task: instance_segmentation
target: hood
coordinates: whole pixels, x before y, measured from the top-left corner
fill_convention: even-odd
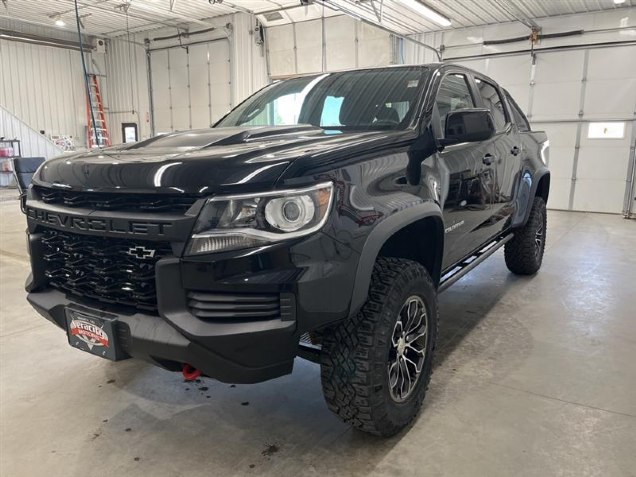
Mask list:
[[[58,157],[45,162],[34,176],[33,184],[65,190],[89,190],[99,192],[149,192],[207,194],[225,190],[236,190],[238,186],[243,191],[271,188],[292,162],[301,157],[319,156],[319,160],[332,162],[356,150],[377,148],[379,142],[388,143],[391,137],[404,132],[387,131],[353,132],[327,131],[313,126],[281,126],[275,127],[225,128],[185,131],[155,137],[135,144]]]

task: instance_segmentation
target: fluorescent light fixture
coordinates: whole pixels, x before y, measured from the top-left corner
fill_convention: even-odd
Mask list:
[[[451,20],[424,4],[417,0],[400,0],[398,1],[408,8],[441,26],[446,27],[451,26]]]
[[[624,4],[626,0],[614,0],[614,4],[618,5],[623,4]]]
[[[55,25],[59,27],[63,27],[67,24],[61,19],[57,19],[55,22]]]

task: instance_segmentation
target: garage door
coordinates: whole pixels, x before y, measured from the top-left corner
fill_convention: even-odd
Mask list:
[[[391,36],[385,31],[360,22],[348,16],[338,16],[323,19],[313,20],[267,28],[267,49],[271,78],[280,78],[298,74],[318,73],[324,71],[335,71],[357,67],[381,66],[391,63],[393,54]],[[323,62],[323,34],[324,36],[324,65]]]
[[[158,133],[207,127],[221,117],[231,108],[230,47],[228,40],[217,40],[185,47],[174,47],[156,50],[151,50],[150,58],[154,132]]]
[[[631,185],[630,179],[636,135],[633,117],[636,106],[636,79],[632,76],[636,68],[636,47],[632,46],[613,47],[546,52],[537,52],[534,67],[528,54],[456,62],[491,76],[507,89],[527,114],[535,130],[546,130],[550,141],[551,192],[548,206],[556,209],[616,213],[624,212],[627,208]]]

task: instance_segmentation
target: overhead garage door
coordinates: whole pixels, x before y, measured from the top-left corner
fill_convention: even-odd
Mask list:
[[[550,142],[551,191],[548,206],[557,209],[617,213],[626,212],[631,193],[625,190],[632,187],[630,179],[633,166],[636,131],[633,118],[636,107],[636,80],[632,77],[636,68],[636,46],[622,46],[547,52],[538,52],[534,67],[528,54],[455,62],[485,73],[494,78],[508,90],[528,115],[534,129],[547,131]],[[601,134],[617,126],[621,134]],[[600,136],[594,132],[595,128],[601,131]]]
[[[392,62],[393,54],[391,35],[382,30],[360,22],[348,16],[338,16],[322,19],[271,27],[267,29],[267,49],[271,78],[280,78],[299,74],[318,73],[324,71],[334,71],[362,67],[387,65]]]
[[[183,47],[178,46],[164,49],[151,50],[150,62],[152,83],[153,115],[154,129],[156,133],[207,127],[221,117],[231,108],[230,53],[229,41],[224,39]]]

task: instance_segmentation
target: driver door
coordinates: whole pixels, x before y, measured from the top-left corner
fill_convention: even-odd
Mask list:
[[[442,268],[445,270],[472,252],[480,242],[481,231],[491,214],[494,185],[492,170],[483,159],[486,154],[486,144],[478,143],[463,143],[447,146],[436,155],[440,169],[443,195],[441,201],[445,233],[445,244]],[[433,110],[433,131],[437,138],[444,138],[445,117],[449,112],[461,109],[474,108],[478,106],[469,76],[465,71],[448,73],[443,77],[438,90]]]

